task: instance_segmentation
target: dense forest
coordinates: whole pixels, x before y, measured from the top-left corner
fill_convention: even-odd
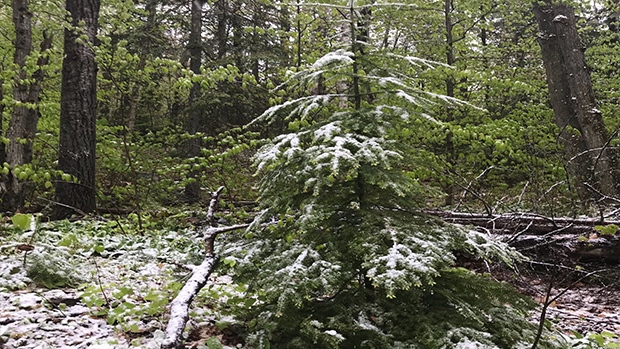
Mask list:
[[[0,348],[461,348],[618,348],[619,319],[615,333],[566,333],[544,318],[559,282],[550,282],[542,307],[501,280],[515,279],[521,269],[539,260],[549,275],[572,272],[563,281],[585,284],[600,272],[581,262],[596,255],[596,267],[613,273],[619,259],[620,145],[620,5],[619,1],[415,0],[281,1],[265,0],[0,0],[0,213],[0,310]],[[28,324],[43,322],[14,316],[25,309],[45,309],[64,326],[81,313],[110,327],[116,335],[51,328],[46,336],[29,336]],[[70,332],[82,332],[80,344],[56,341]]]

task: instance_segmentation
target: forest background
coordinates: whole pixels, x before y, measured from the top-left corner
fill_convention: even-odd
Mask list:
[[[0,210],[19,228],[25,213],[38,213],[40,217],[65,218],[93,213],[127,215],[139,234],[176,219],[177,224],[195,224],[208,204],[211,192],[222,186],[226,219],[241,223],[251,219],[252,204],[260,197],[281,208],[267,180],[274,165],[267,154],[257,158],[258,173],[252,165],[254,155],[272,139],[313,127],[346,110],[357,112],[378,104],[419,116],[396,126],[387,133],[405,159],[398,172],[416,184],[417,207],[482,213],[529,212],[551,216],[609,215],[618,196],[616,151],[620,122],[615,110],[620,96],[618,2],[577,1],[568,3],[577,16],[568,12],[545,19],[545,14],[569,9],[556,4],[513,1],[436,1],[319,3],[230,0],[204,1],[3,1],[0,10],[0,107],[3,135],[1,145]],[[556,33],[544,25],[559,22],[567,28],[564,42],[548,43]],[[338,74],[339,63],[352,64],[352,73]],[[384,189],[392,182],[382,179],[372,183]],[[325,175],[329,187],[342,178]],[[75,244],[77,240],[64,236],[62,244]],[[383,132],[381,125],[361,133]],[[556,48],[561,57],[550,55]],[[386,89],[393,97],[381,96]],[[75,282],[69,277],[60,284]]]
[[[290,73],[303,69],[325,54],[347,46],[345,14],[330,5],[253,2],[134,3],[125,1],[101,3],[100,28],[93,48],[97,64],[96,169],[94,184],[98,208],[140,210],[176,203],[200,201],[206,191],[225,185],[229,199],[245,201],[255,199],[249,157],[265,137],[278,135],[296,126],[288,121],[245,127],[249,122],[271,106],[307,93],[344,92],[349,87],[345,81],[329,84],[320,79],[298,89],[277,88]],[[415,148],[426,160],[411,174],[436,191],[431,206],[456,208],[461,203],[473,210],[504,211],[521,207],[541,213],[573,213],[585,207],[574,200],[588,201],[597,195],[579,192],[581,178],[571,178],[571,163],[581,164],[579,155],[566,159],[559,136],[564,130],[555,123],[538,39],[539,30],[530,3],[449,1],[391,6],[382,4],[360,24],[366,32],[365,46],[386,56],[378,63],[390,69],[390,55],[413,56],[439,63],[434,69],[417,69],[415,79],[420,89],[469,103],[458,105],[429,105],[427,111],[439,124],[421,122],[414,128],[401,129],[400,140]],[[4,3],[2,14],[2,109],[4,132],[3,212],[38,211],[55,200],[54,187],[72,176],[78,181],[77,169],[59,172],[60,89],[64,29],[68,26],[63,2]],[[610,135],[616,135],[615,105],[616,101],[616,9],[613,3],[575,2],[582,46],[596,96],[596,103]],[[31,23],[28,31],[16,31],[11,8],[20,6]],[[16,32],[28,37],[29,45],[16,45]],[[614,147],[614,137],[607,137],[609,149]],[[76,209],[90,211],[95,207],[91,204]]]

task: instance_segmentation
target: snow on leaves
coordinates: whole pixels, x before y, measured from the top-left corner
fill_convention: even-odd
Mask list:
[[[355,54],[353,52],[342,50],[338,50],[333,52],[330,52],[317,60],[311,67],[311,70],[319,69],[335,63],[350,64],[354,63],[354,58]]]
[[[395,162],[402,159],[402,155],[391,149],[391,141],[379,137],[375,137],[349,132],[345,132],[342,121],[332,121],[314,130],[303,131],[279,136],[259,151],[255,157],[255,162],[258,172],[272,169],[279,164],[288,164],[301,158],[306,166],[296,169],[293,177],[304,180],[304,190],[310,190],[317,196],[325,186],[329,186],[339,178],[344,179],[355,177],[358,169],[364,164],[390,170]]]
[[[389,224],[378,233],[393,242],[385,253],[380,246],[367,244],[366,249],[372,251],[364,265],[368,269],[367,275],[376,287],[380,287],[385,289],[389,297],[393,297],[396,290],[407,290],[412,287],[419,287],[426,283],[432,283],[432,278],[439,275],[440,270],[454,261],[454,256],[450,252],[450,240],[447,234],[439,229],[433,234],[412,231],[408,229]]]

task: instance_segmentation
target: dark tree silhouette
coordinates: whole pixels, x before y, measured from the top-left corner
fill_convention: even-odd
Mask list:
[[[56,197],[58,202],[54,216],[58,218],[64,218],[76,212],[88,213],[94,211],[96,206],[95,168],[96,128],[96,79],[97,69],[93,47],[98,27],[97,23],[99,14],[100,0],[66,0],[66,8],[71,16],[72,29],[65,29],[64,48],[64,55],[62,71],[60,133],[59,158],[58,168],[73,177],[73,181],[59,181],[56,186]]]

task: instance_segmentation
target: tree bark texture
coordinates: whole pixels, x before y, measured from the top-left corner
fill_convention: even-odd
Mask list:
[[[188,47],[190,55],[190,70],[195,74],[201,74],[202,54],[202,11],[205,0],[191,0],[191,29]],[[199,130],[203,122],[202,117],[203,114],[199,108],[198,103],[201,92],[199,83],[194,83],[191,89],[188,104],[189,113],[186,128],[187,132],[191,135],[195,135]],[[192,171],[189,176],[195,180],[185,186],[185,195],[188,202],[192,203],[200,201],[200,185],[197,172]],[[193,158],[200,156],[201,142],[199,138],[192,137],[188,140],[187,149],[187,158]]]
[[[56,206],[55,217],[60,218],[68,217],[77,210],[88,213],[94,211],[96,206],[95,166],[96,130],[96,79],[97,69],[93,47],[97,31],[100,0],[66,0],[66,8],[71,16],[71,29],[65,29],[64,48],[64,56],[62,70],[60,134],[59,157],[58,168],[68,174],[73,176],[77,182],[67,181],[59,181],[56,186],[56,197],[59,204]]]
[[[14,62],[19,70],[15,80],[13,96],[15,103],[6,136],[9,140],[8,146],[3,151],[4,160],[10,165],[11,171],[8,175],[2,176],[0,183],[0,195],[2,199],[0,206],[0,211],[15,211],[23,205],[26,195],[24,186],[13,174],[12,169],[16,166],[28,164],[32,161],[33,143],[37,127],[39,116],[38,106],[42,89],[41,85],[45,75],[43,67],[48,64],[48,57],[42,54],[37,61],[37,70],[29,75],[27,71],[26,60],[32,53],[32,14],[29,10],[28,0],[13,0],[12,7],[13,13],[12,17],[16,35],[14,43],[15,47]],[[52,47],[53,37],[44,32],[40,48],[41,54]]]
[[[563,4],[535,4],[534,11],[540,30],[538,40],[541,50],[549,88],[550,101],[554,111],[555,121],[560,130],[559,140],[563,145],[567,171],[574,181],[575,187],[581,199],[586,200],[600,198],[598,193],[589,190],[585,183],[589,183],[603,194],[612,197],[618,195],[618,172],[616,154],[608,147],[609,137],[604,124],[601,113],[597,108],[590,77],[576,26],[575,16],[572,8]]]

